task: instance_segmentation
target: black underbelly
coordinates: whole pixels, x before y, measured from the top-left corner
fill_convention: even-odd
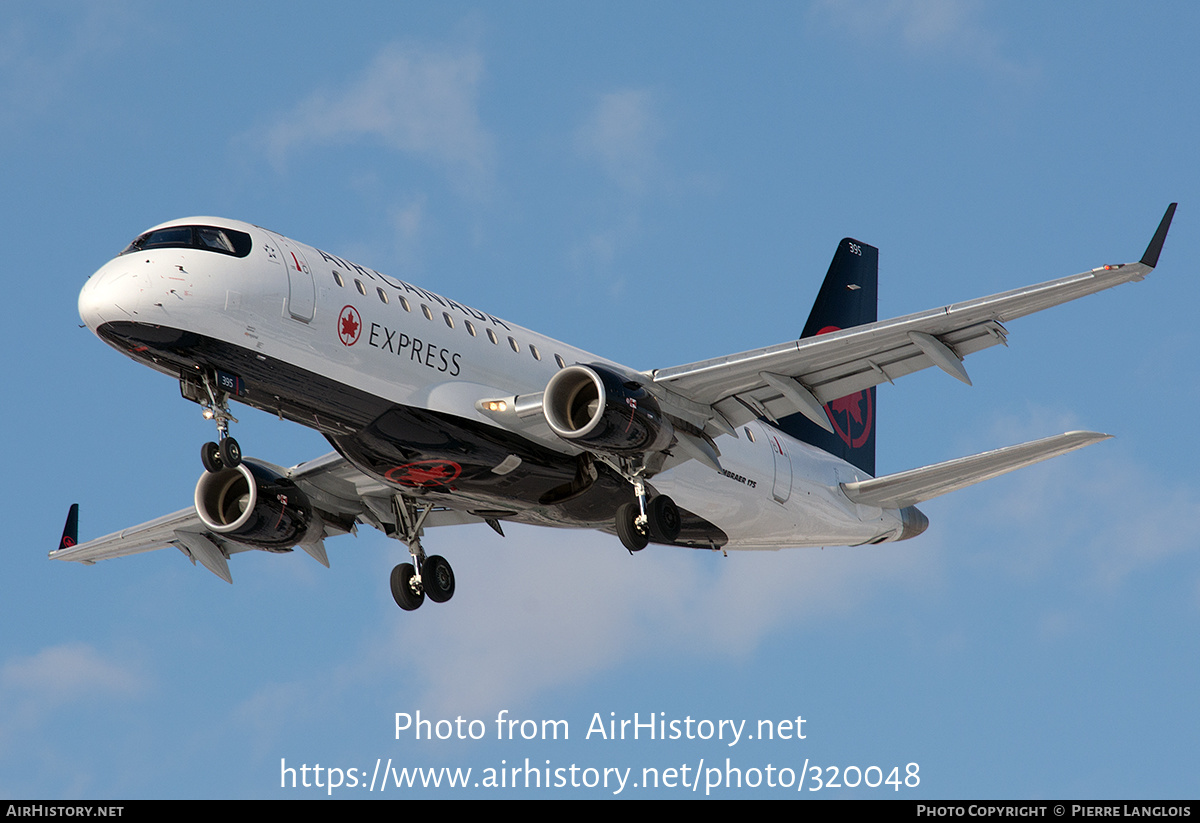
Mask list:
[[[105,324],[98,334],[116,348],[154,367],[183,379],[206,370],[220,370],[238,377],[242,393],[234,399],[323,432],[338,452],[364,472],[411,496],[484,517],[556,526],[583,527],[612,531],[617,507],[633,499],[632,485],[606,464],[558,452],[503,429],[450,414],[395,404],[346,384],[237,345],[169,327],[127,322]],[[681,510],[682,528],[677,544],[719,548],[728,541],[724,532],[695,513]]]

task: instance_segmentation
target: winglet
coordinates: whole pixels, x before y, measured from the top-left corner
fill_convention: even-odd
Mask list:
[[[73,503],[70,507],[58,549],[61,550],[75,546],[78,542],[78,517],[79,503]]]
[[[1157,229],[1140,262],[1150,268],[1156,268],[1159,257],[1176,208],[1177,203],[1170,203]]]

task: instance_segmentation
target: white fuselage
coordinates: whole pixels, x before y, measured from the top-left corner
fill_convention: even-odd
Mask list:
[[[193,218],[162,225],[200,224],[225,227],[251,235],[252,251],[244,258],[193,248],[155,248],[124,253],[99,269],[86,283],[78,299],[81,318],[95,332],[112,323],[179,332],[177,347],[198,335],[266,362],[283,364],[394,406],[430,411],[500,430],[571,458],[582,449],[554,434],[542,419],[497,419],[476,407],[484,399],[538,394],[563,365],[603,363],[633,374],[631,370],[481,311],[249,224],[214,218]],[[719,527],[728,537],[727,548],[755,549],[854,544],[900,539],[904,525],[900,512],[856,505],[848,500],[838,484],[866,478],[856,467],[787,435],[764,422],[753,422],[715,440],[720,453],[720,473],[696,459],[681,463],[650,478],[655,489]],[[331,436],[352,434],[362,423],[330,416],[294,414],[288,416]],[[122,345],[130,355],[178,378],[177,365],[144,357],[135,346]],[[273,398],[282,406],[304,407],[303,386],[296,386],[294,396]],[[272,410],[272,399],[256,398],[253,405]],[[358,466],[378,478],[378,467]],[[442,502],[454,507],[452,492]]]

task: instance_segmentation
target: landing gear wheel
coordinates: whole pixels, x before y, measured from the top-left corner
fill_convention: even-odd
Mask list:
[[[425,598],[424,592],[419,584],[414,584],[413,579],[416,575],[416,570],[412,563],[405,563],[396,566],[392,571],[390,579],[391,591],[398,606],[405,611],[413,611],[421,606]]]
[[[658,542],[673,543],[680,533],[681,527],[681,519],[678,508],[668,495],[660,495],[651,500],[647,508],[648,525],[652,537]]]
[[[211,441],[204,444],[201,449],[201,457],[202,463],[206,471],[212,473],[221,471],[224,467],[217,443]]]
[[[242,454],[239,445],[235,439],[231,437],[226,437],[221,439],[218,447],[220,459],[226,468],[235,468],[241,464]]]
[[[447,601],[453,596],[455,589],[455,581],[454,574],[450,565],[444,558],[438,555],[434,555],[426,558],[422,565],[422,585],[424,592],[432,602],[443,603]]]
[[[617,534],[623,545],[631,552],[640,551],[648,545],[649,536],[638,528],[635,521],[640,514],[640,508],[636,502],[630,502],[618,507],[615,523]]]

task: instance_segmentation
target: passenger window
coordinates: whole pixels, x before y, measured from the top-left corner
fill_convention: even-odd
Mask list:
[[[488,337],[493,344],[498,344],[498,338],[492,329],[488,328],[486,331]]]
[[[355,279],[356,290],[357,289],[361,295],[366,296],[366,289],[363,283],[359,280]]]
[[[535,360],[539,361],[541,360],[541,356],[538,350],[534,344],[530,344],[529,348]]]
[[[443,312],[443,317],[445,321],[447,326],[452,329],[454,328],[454,324],[453,319],[447,312]]]
[[[563,359],[560,355],[556,353],[554,357],[557,364],[560,369],[567,367]]]
[[[472,337],[477,336],[476,330],[474,326],[469,319],[464,321],[467,330]]]
[[[399,298],[401,304],[403,308],[407,313],[411,311],[410,305],[405,297],[401,296]]]
[[[425,304],[421,304],[421,308],[423,313],[427,320],[432,320],[433,318],[432,313],[429,307]]]
[[[385,304],[389,303],[388,297],[385,291],[381,287],[377,287],[377,293],[381,301]]]
[[[520,347],[516,340],[509,335],[508,340],[513,351],[520,354]]]
[[[336,283],[340,287],[344,287],[344,282],[342,278],[338,272],[332,271],[331,273]]]

